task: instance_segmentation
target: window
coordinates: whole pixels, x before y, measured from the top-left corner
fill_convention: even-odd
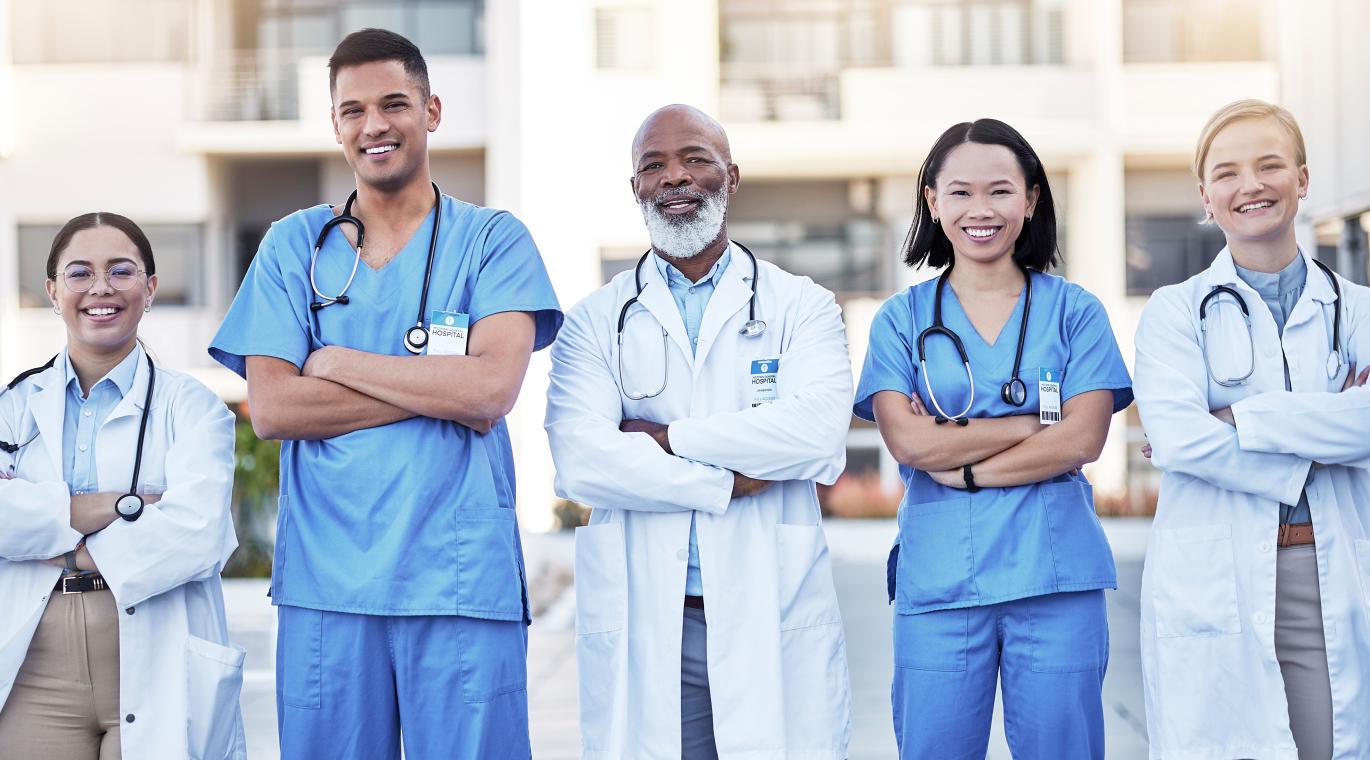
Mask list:
[[[202,302],[203,228],[198,224],[139,224],[150,241],[157,265],[158,289],[156,300],[159,305],[194,305]],[[19,224],[18,229],[18,246],[21,307],[45,308],[51,306],[45,290],[47,259],[53,239],[62,226],[55,224]]]
[[[1221,231],[1214,225],[1199,225],[1194,215],[1148,214],[1128,213],[1125,224],[1126,248],[1126,285],[1128,295],[1149,295],[1157,288],[1182,281],[1205,269],[1226,243]]]
[[[938,65],[995,65],[1060,64],[1063,59],[1063,13],[1060,0],[904,0],[890,8],[892,60],[895,66],[916,67]]]
[[[654,31],[654,17],[650,7],[613,7],[596,9],[595,16],[596,67],[601,70],[647,70],[653,67]]]
[[[1262,0],[1123,0],[1123,60],[1128,63],[1200,61],[1257,61],[1271,58],[1265,39],[1267,3]]]
[[[14,62],[18,64],[153,62],[181,62],[188,59],[191,3],[186,0],[44,0],[40,2],[11,2]]]

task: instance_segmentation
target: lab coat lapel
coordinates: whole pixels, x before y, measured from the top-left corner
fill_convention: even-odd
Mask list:
[[[29,406],[43,444],[49,455],[55,473],[63,473],[63,425],[65,410],[65,387],[62,382],[64,375],[60,359],[56,366],[45,371],[41,376],[44,383],[43,387],[33,393],[29,400]]]
[[[716,339],[729,321],[739,310],[745,308],[751,298],[753,277],[749,267],[750,259],[734,246],[727,270],[723,273],[707,306],[701,322],[696,357],[695,370],[696,378],[710,351],[718,341]],[[746,257],[747,261],[739,263],[739,259]]]
[[[1322,313],[1327,306],[1336,304],[1335,308],[1340,308],[1335,292],[1325,273],[1315,264],[1312,258],[1300,251],[1300,255],[1304,256],[1306,265],[1305,285],[1300,297],[1286,322],[1286,329],[1296,326],[1312,319]]]
[[[637,301],[647,309],[664,329],[686,358],[687,362],[693,362],[693,353],[680,312],[654,261],[649,257],[642,267],[644,287]]]
[[[107,417],[104,426],[124,417],[140,415],[143,408],[150,376],[148,363],[141,346],[136,346],[134,350],[137,354],[137,365],[132,383],[128,391]]]

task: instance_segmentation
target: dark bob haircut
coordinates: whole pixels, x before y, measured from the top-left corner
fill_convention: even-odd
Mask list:
[[[330,74],[330,92],[335,91],[337,75],[341,68],[375,62],[396,61],[401,63],[405,71],[418,87],[425,101],[430,95],[431,89],[427,66],[419,48],[406,38],[389,30],[373,28],[365,28],[349,34],[338,44],[328,62]]]
[[[1027,189],[1037,185],[1039,195],[1031,219],[1027,220],[1015,243],[1013,258],[1022,268],[1042,271],[1059,262],[1054,204],[1046,173],[1037,154],[1019,132],[1004,122],[989,118],[956,124],[944,132],[934,144],[920,170],[914,220],[903,246],[903,262],[912,267],[925,264],[936,269],[954,265],[953,246],[940,225],[934,222],[923,190],[935,187],[940,172],[948,154],[957,146],[967,143],[1004,146],[1014,154],[1025,178]]]
[[[93,212],[77,216],[65,223],[54,238],[46,264],[46,275],[49,280],[56,279],[58,261],[74,236],[81,231],[107,226],[119,230],[132,242],[139,252],[145,273],[150,277],[157,272],[151,245],[146,235],[137,224],[127,217],[109,212]]]

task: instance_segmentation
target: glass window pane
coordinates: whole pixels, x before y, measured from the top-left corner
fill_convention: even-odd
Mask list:
[[[162,305],[188,305],[202,302],[201,293],[203,265],[203,226],[196,224],[140,224],[151,244],[157,266],[158,285],[157,302]],[[61,226],[52,224],[19,224],[18,231],[20,307],[42,308],[51,306],[45,291],[47,257],[53,240]]]
[[[427,1],[414,4],[414,34],[411,38],[426,55],[472,55],[481,52],[477,42],[478,14],[475,2],[448,2]]]

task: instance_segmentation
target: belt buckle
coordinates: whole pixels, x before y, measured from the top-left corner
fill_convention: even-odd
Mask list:
[[[81,576],[72,575],[62,577],[62,595],[80,594],[83,593],[80,589],[71,590],[69,587],[72,581],[79,580]]]

